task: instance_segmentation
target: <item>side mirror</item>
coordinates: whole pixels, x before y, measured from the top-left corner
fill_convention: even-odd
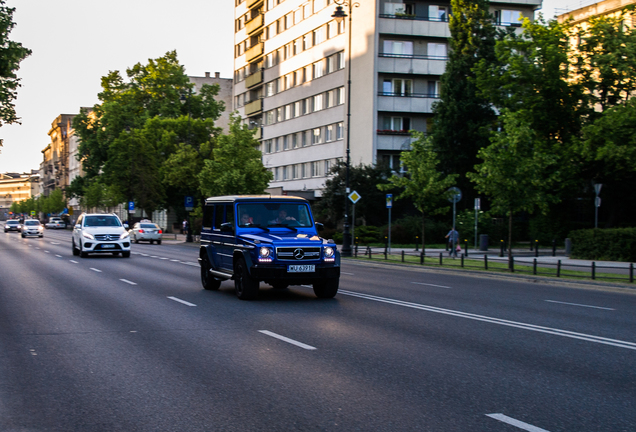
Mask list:
[[[320,232],[324,230],[324,225],[322,223],[316,222],[315,224],[318,232]]]
[[[129,225],[126,223],[125,222],[124,227],[125,229],[129,229]]]
[[[221,224],[220,228],[221,232],[228,232],[233,233],[234,231],[232,222],[228,222]]]

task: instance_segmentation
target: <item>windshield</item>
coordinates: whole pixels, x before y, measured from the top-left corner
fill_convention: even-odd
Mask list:
[[[86,216],[84,222],[84,227],[120,227],[121,224],[118,218],[114,216]]]
[[[39,221],[32,220],[34,221],[27,221],[26,220],[25,225],[30,226],[35,226],[40,225]]]
[[[6,224],[9,225],[16,225],[20,222],[16,221],[7,221]]]
[[[292,203],[247,203],[238,205],[238,227],[245,227],[253,226],[266,227],[312,227],[313,223],[311,219],[308,206],[304,203],[300,204]]]

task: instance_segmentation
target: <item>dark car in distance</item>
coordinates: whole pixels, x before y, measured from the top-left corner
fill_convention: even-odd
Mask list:
[[[233,279],[236,295],[241,299],[253,299],[257,297],[261,280],[273,287],[284,289],[291,285],[312,285],[315,295],[320,298],[333,298],[338,291],[340,272],[340,255],[333,241],[320,238],[317,232],[321,225],[314,222],[309,203],[301,197],[257,195],[253,196],[225,196],[208,198],[205,203],[199,255],[202,285],[206,290],[218,290],[223,280]]]

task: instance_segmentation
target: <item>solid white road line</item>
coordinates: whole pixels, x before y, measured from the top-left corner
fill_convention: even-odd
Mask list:
[[[580,333],[553,328],[518,322],[491,317],[457,311],[419,304],[365,294],[344,290],[339,290],[339,294],[351,296],[384,303],[453,316],[464,318],[506,326],[565,337],[614,346],[627,349],[636,350],[636,343]]]
[[[507,416],[503,414],[498,413],[496,414],[485,414],[489,417],[511,425],[529,432],[549,432],[549,431],[529,424],[515,419]]]
[[[259,330],[259,332],[294,345],[302,348],[308,350],[316,350],[316,348],[314,347],[283,336],[266,330]]]
[[[355,275],[352,273],[342,272],[341,270],[341,274],[350,275]]]
[[[179,262],[179,260],[173,259],[169,261],[173,262]]]
[[[101,270],[94,268],[89,268],[92,270],[96,272],[103,272]]]
[[[587,305],[571,303],[558,301],[550,300],[544,300],[547,302],[556,303],[560,304],[576,306],[583,307],[599,309],[606,310],[614,310],[616,309],[610,308],[602,307]]]
[[[120,279],[120,281],[122,281],[131,285],[137,285],[137,283],[124,279]]]
[[[425,283],[417,282],[410,282],[413,284],[428,286],[436,287],[440,288],[451,289],[451,287],[438,285]]]
[[[177,297],[168,296],[167,298],[172,300],[183,304],[189,306],[193,307],[197,305],[196,304],[190,303],[186,301],[176,298]]]

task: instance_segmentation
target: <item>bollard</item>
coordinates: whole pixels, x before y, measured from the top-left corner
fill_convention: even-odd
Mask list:
[[[403,264],[405,261],[405,257],[404,250],[402,250],[401,253],[401,260]]]
[[[461,266],[463,269],[464,265],[464,260],[465,254],[461,254]]]
[[[556,276],[559,277],[560,277],[561,269],[561,260],[558,260],[557,265],[557,272]]]
[[[484,255],[484,260],[485,270],[488,270],[488,256],[486,255]]]
[[[441,267],[443,264],[443,254],[444,253],[440,252],[439,257],[439,263]]]
[[[539,255],[539,249],[538,240],[535,240],[535,257],[538,257]]]
[[[537,275],[537,260],[538,259],[534,258],[533,263],[533,275]]]
[[[367,246],[367,252],[370,260],[371,258],[372,260],[372,252],[370,246]]]
[[[555,257],[556,255],[556,241],[554,238],[552,241],[552,256]]]
[[[504,255],[504,240],[501,240],[500,243],[500,252],[499,257],[503,257]]]
[[[595,262],[592,262],[591,269],[591,276],[592,280],[595,280],[596,277],[595,272]]]
[[[356,243],[355,248],[355,255],[354,255],[356,259],[358,256],[358,246]]]
[[[388,259],[387,254],[388,246],[385,246],[384,253],[385,260],[387,260]]]
[[[465,255],[468,256],[468,240],[466,239],[464,240],[465,246]]]
[[[513,272],[514,274],[514,257],[512,256],[510,256],[509,264],[509,268],[512,274]]]
[[[418,251],[419,249],[419,238],[417,235],[415,238],[415,250]]]

